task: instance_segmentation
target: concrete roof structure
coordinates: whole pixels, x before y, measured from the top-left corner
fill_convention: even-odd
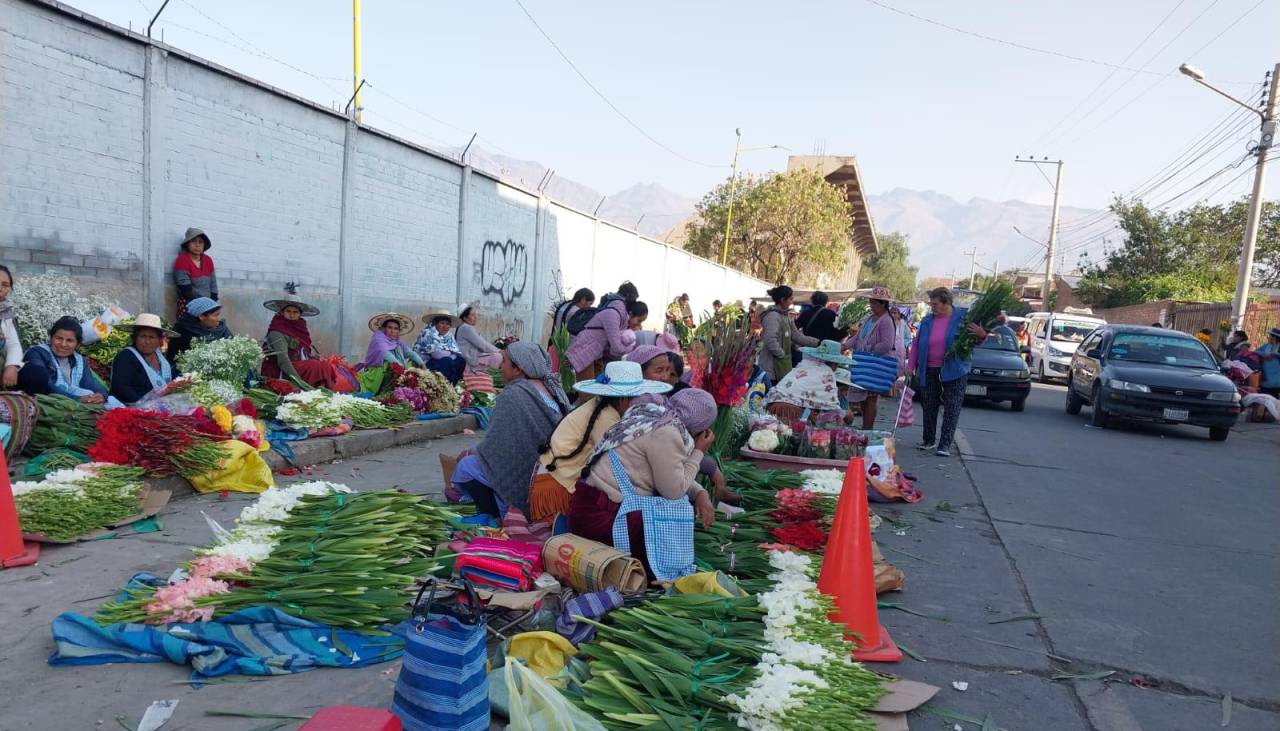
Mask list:
[[[852,227],[854,247],[863,258],[878,253],[878,244],[874,225],[864,191],[856,156],[815,155],[813,156],[789,156],[787,171],[798,169],[815,169],[831,184],[843,189],[852,208]]]

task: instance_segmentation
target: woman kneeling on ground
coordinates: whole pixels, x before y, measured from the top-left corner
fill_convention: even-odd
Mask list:
[[[173,380],[177,372],[160,350],[165,337],[176,337],[177,333],[164,327],[159,315],[144,313],[137,316],[134,323],[116,326],[132,332],[132,343],[115,357],[111,366],[111,384],[110,395],[126,405],[131,405],[142,399],[149,392],[162,388]]]
[[[452,483],[473,498],[477,512],[501,519],[508,506],[515,506],[527,516],[530,512],[530,485],[541,447],[547,443],[557,425],[568,410],[568,402],[557,375],[551,371],[549,357],[544,349],[530,341],[516,341],[504,349],[501,370],[505,386],[496,401],[485,437],[474,452],[459,461],[452,476]]]
[[[108,395],[108,390],[87,365],[86,359],[76,351],[83,338],[82,326],[75,317],[65,316],[56,321],[49,331],[49,343],[32,346],[24,356],[25,363],[19,373],[19,388],[30,395],[55,394],[76,400],[82,403],[105,405],[107,409],[123,406],[117,399]]]
[[[594,449],[606,432],[620,420],[636,398],[665,393],[671,390],[671,385],[644,377],[639,364],[622,361],[607,364],[603,373],[595,379],[576,383],[573,390],[592,397],[576,408],[561,421],[542,450],[539,460],[544,472],[536,477],[531,491],[529,519],[536,521],[552,519],[555,515],[569,513],[570,499]]]
[[[706,527],[715,521],[715,512],[708,493],[694,481],[704,452],[713,443],[715,434],[710,429],[716,415],[716,404],[709,393],[690,387],[671,397],[665,407],[654,404],[633,405],[596,446],[589,464],[589,477],[579,482],[570,502],[569,525],[572,533],[611,545],[640,559],[653,579],[667,582],[696,571],[693,562],[693,535],[695,514]]]
[[[851,358],[842,354],[840,344],[829,340],[816,347],[802,347],[803,360],[783,378],[766,396],[767,412],[788,422],[797,421],[812,422],[812,417],[824,412],[840,411],[839,395],[834,372],[836,368],[847,368],[852,362]]]

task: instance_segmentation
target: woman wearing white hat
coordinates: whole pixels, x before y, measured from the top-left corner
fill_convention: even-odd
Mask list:
[[[131,332],[131,346],[121,351],[112,362],[110,396],[127,405],[132,405],[154,390],[161,389],[173,380],[177,372],[160,350],[166,337],[177,337],[177,333],[165,327],[157,314],[143,313],[138,315],[134,322],[116,326]]]
[[[533,521],[547,519],[558,513],[567,514],[570,498],[595,447],[606,431],[620,420],[635,398],[647,394],[661,394],[669,392],[672,388],[669,384],[643,378],[641,364],[625,361],[616,361],[608,364],[597,379],[575,382],[573,390],[592,397],[564,417],[541,450],[539,461],[545,473],[537,476],[531,491],[530,517]]]
[[[450,330],[459,323],[457,318],[445,310],[425,315],[422,319],[426,327],[414,344],[414,349],[424,360],[428,369],[438,372],[445,376],[451,384],[455,384],[461,379],[466,362],[462,356],[460,347]]]

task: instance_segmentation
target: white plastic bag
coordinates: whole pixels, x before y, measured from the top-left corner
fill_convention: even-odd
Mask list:
[[[518,661],[508,658],[503,669],[503,673],[509,700],[509,731],[605,731],[605,726],[577,707],[548,682]]]

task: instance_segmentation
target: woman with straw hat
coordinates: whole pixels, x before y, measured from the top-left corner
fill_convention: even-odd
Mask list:
[[[413,320],[407,316],[392,312],[376,314],[369,320],[368,326],[372,334],[361,369],[366,369],[388,364],[425,366],[421,357],[402,342],[400,338],[409,335],[415,327]]]
[[[456,339],[450,330],[458,324],[459,319],[447,311],[439,311],[425,315],[422,319],[426,327],[414,344],[414,349],[423,359],[428,369],[438,372],[445,376],[451,384],[455,384],[461,379],[466,363]]]
[[[162,353],[161,348],[166,337],[175,337],[179,334],[165,327],[159,316],[151,313],[143,313],[138,315],[132,324],[123,324],[116,326],[131,332],[131,345],[118,353],[111,365],[111,383],[110,396],[127,405],[133,405],[151,391],[163,388],[177,375],[177,371]]]
[[[784,376],[780,382],[769,391],[766,397],[767,412],[784,419],[809,421],[814,414],[840,410],[839,399],[834,370],[838,367],[848,367],[853,360],[842,353],[840,344],[834,341],[822,341],[817,347],[807,347],[800,349],[803,357],[800,363]]]
[[[894,357],[894,381],[898,371],[902,370],[902,351],[897,326],[889,312],[892,297],[887,287],[873,287],[868,296],[871,313],[855,330],[843,344],[854,354],[855,361],[859,359],[859,354]],[[874,427],[878,400],[879,396],[887,396],[889,391],[870,391],[856,386],[850,389],[848,398],[851,403],[861,403],[863,429],[869,430]],[[878,358],[864,358],[859,363],[880,363]]]
[[[269,325],[263,350],[269,354],[263,361],[261,372],[265,378],[287,378],[300,387],[322,387],[334,391],[348,393],[357,391],[358,379],[349,369],[321,359],[315,350],[305,318],[319,315],[319,308],[301,300],[297,293],[297,284],[290,282],[285,285],[286,293],[285,297],[264,302],[264,307],[275,313]]]

